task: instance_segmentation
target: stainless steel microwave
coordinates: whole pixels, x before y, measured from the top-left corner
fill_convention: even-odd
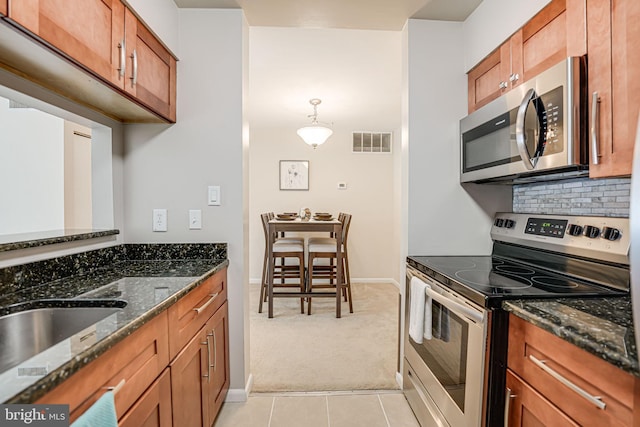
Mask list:
[[[583,175],[588,172],[588,156],[586,108],[586,70],[584,57],[569,57],[530,80],[525,82],[464,118],[460,122],[461,158],[461,182],[488,182],[499,181],[526,182],[550,178],[551,174],[563,176]]]

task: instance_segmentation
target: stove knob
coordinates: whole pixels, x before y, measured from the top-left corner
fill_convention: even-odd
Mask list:
[[[597,227],[588,225],[584,227],[584,235],[589,238],[597,238],[600,234],[600,229]]]
[[[606,239],[611,241],[615,241],[621,237],[621,234],[619,230],[615,228],[609,227],[603,227],[602,236]]]
[[[583,227],[579,225],[575,224],[570,224],[567,231],[569,235],[574,236],[578,236],[582,234],[583,232]]]
[[[508,228],[513,228],[515,225],[515,221],[511,220],[512,219],[508,219],[506,220],[505,221],[505,227]]]

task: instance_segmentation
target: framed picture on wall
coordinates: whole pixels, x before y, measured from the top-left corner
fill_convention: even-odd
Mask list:
[[[280,190],[309,190],[309,161],[303,160],[281,160],[279,165],[280,169],[279,174],[280,186]]]

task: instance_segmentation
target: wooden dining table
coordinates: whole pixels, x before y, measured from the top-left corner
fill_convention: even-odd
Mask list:
[[[273,297],[290,297],[294,298],[309,297],[336,297],[336,317],[341,318],[341,298],[343,282],[342,243],[342,223],[337,219],[325,220],[305,219],[297,218],[293,220],[282,220],[275,218],[268,221],[267,232],[270,240],[267,245],[268,251],[267,257],[268,263],[268,272],[267,276],[268,290],[268,317],[273,318]],[[274,270],[271,264],[273,261],[273,244],[279,234],[286,232],[332,232],[336,239],[337,256],[336,263],[336,292],[311,292],[305,285],[305,292],[273,292]]]

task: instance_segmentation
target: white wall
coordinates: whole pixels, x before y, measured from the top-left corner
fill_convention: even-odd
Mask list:
[[[122,169],[122,125],[94,111],[79,105],[7,71],[0,69],[0,92],[5,96],[33,106],[65,120],[71,121],[92,129],[94,147],[99,144],[99,153],[92,153],[93,160],[92,169],[100,173],[92,175],[94,201],[100,200],[98,212],[94,203],[94,228],[115,228],[121,230],[119,235],[87,240],[57,244],[52,246],[10,251],[0,253],[0,268],[32,262],[121,244],[124,240],[122,188],[123,184]],[[40,203],[39,209],[48,216],[48,205]],[[8,185],[4,180],[2,185]]]
[[[252,283],[259,283],[262,267],[265,244],[260,214],[264,212],[297,212],[306,206],[313,212],[329,212],[337,216],[340,211],[353,214],[348,241],[351,280],[398,280],[393,255],[399,246],[394,240],[394,204],[393,155],[367,155],[351,153],[351,133],[347,130],[337,130],[325,144],[315,150],[303,143],[295,133],[295,129],[251,129],[251,176],[250,254],[251,266],[250,275]],[[309,191],[279,191],[279,160],[308,160],[310,164],[309,173]],[[348,186],[346,190],[337,189],[337,182],[346,182]]]
[[[351,276],[353,280],[399,280],[397,264],[399,245],[398,235],[399,225],[395,214],[398,210],[394,195],[399,193],[399,183],[394,180],[394,158],[400,155],[400,32],[252,27],[250,31],[251,132],[250,165],[251,206],[250,213],[250,279],[257,284],[261,276],[264,248],[264,235],[259,215],[264,212],[297,212],[306,206],[313,212],[352,213],[348,244]],[[320,121],[332,121],[334,133],[325,144],[314,150],[297,137],[296,129],[311,122],[305,116],[313,111],[307,100],[319,96],[323,101],[318,110]],[[394,131],[393,154],[364,154],[351,152],[351,131]],[[308,160],[310,164],[309,191],[280,191],[278,177],[280,160]],[[255,112],[270,104],[262,104],[279,91],[282,98],[301,100],[296,113],[285,110],[274,111],[282,117],[266,121]],[[338,114],[337,110],[353,104],[359,105],[357,109]],[[338,182],[347,182],[347,190],[337,190]]]
[[[231,374],[231,388],[244,390],[248,373],[245,355],[245,307],[248,282],[244,262],[245,253],[244,216],[248,208],[243,200],[245,181],[243,174],[243,125],[243,69],[246,61],[244,57],[246,38],[244,34],[244,18],[241,10],[185,9],[179,13],[181,59],[178,63],[177,123],[173,125],[125,125],[124,193],[125,207],[124,213],[128,243],[165,242],[227,242],[229,261],[228,280]],[[168,212],[168,232],[153,232],[151,226],[153,208],[166,208]],[[220,185],[222,206],[207,206],[207,185]],[[188,213],[189,209],[200,209],[202,213],[202,230],[188,230]]]
[[[173,53],[179,57],[179,23],[178,8],[173,0],[127,0],[125,1],[147,25]]]
[[[3,202],[0,212],[0,234],[10,234],[36,232],[46,230],[59,230],[64,228],[64,119],[30,108],[10,108],[8,99],[0,98],[0,162],[0,198]]]
[[[463,24],[463,50],[465,54],[464,71],[468,71],[513,34],[519,28],[552,0],[483,0],[476,9]]]
[[[511,192],[509,186],[461,186],[459,182],[460,164],[459,120],[467,114],[466,92],[467,84],[462,55],[457,54],[463,49],[462,24],[438,21],[409,20],[405,29],[407,33],[406,106],[403,128],[406,132],[406,152],[408,168],[408,255],[485,255],[491,253],[490,225],[495,211],[511,209]]]

